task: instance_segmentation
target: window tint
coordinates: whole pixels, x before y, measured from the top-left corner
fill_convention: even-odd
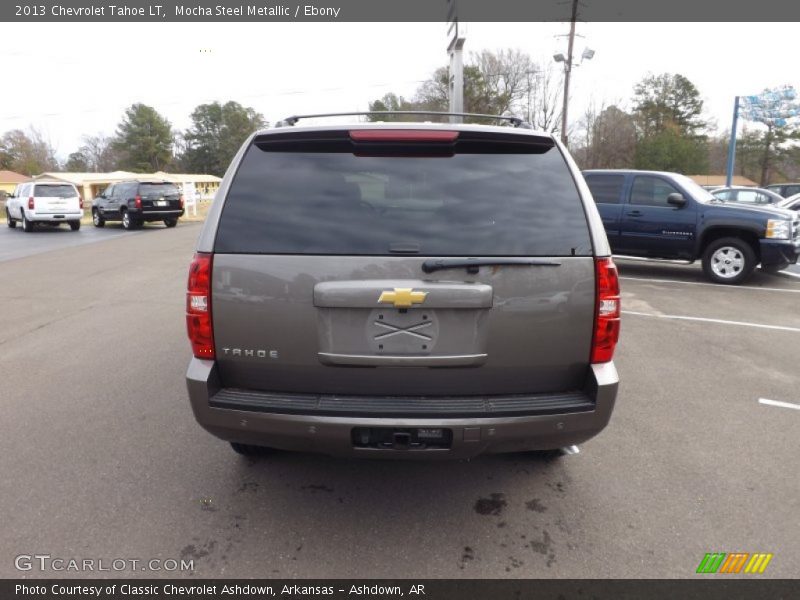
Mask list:
[[[638,205],[667,207],[672,208],[667,202],[667,197],[673,193],[681,193],[678,189],[665,180],[657,177],[649,176],[637,176],[634,180],[631,192],[631,196],[630,203]]]
[[[132,198],[136,195],[136,191],[138,187],[138,183],[126,183],[120,184],[115,187],[115,196],[119,197],[122,201],[131,198]]]
[[[590,175],[585,178],[594,199],[596,203],[616,204],[620,203],[622,190],[626,176],[620,174],[606,175],[597,175]]]
[[[505,154],[480,153],[445,156],[357,156],[350,152],[285,152],[265,150],[253,145],[247,152],[229,189],[218,227],[215,251],[223,253],[390,255],[390,247],[414,248],[421,255],[448,256],[552,256],[591,255],[589,230],[577,188],[557,147],[537,153]]]
[[[150,195],[166,196],[179,195],[180,193],[176,185],[169,183],[141,183],[139,186],[139,194],[143,196],[152,196]]]
[[[76,189],[72,186],[67,184],[36,184],[33,195],[36,197],[46,197],[73,198],[78,196]]]
[[[790,186],[786,186],[783,190],[783,196],[788,197],[792,196],[796,194],[800,193],[800,186],[796,185],[792,185]]]

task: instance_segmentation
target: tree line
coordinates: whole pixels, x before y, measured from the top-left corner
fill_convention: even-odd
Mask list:
[[[191,126],[185,131],[176,131],[168,120],[150,106],[135,103],[126,109],[113,135],[85,135],[80,146],[60,165],[53,148],[37,129],[8,131],[0,139],[0,168],[31,175],[51,170],[96,171],[126,170],[136,172],[165,170],[207,173],[221,176],[243,140],[252,132],[268,125],[260,112],[232,101],[198,105],[191,114]],[[665,73],[645,75],[634,87],[629,98],[608,104],[592,102],[568,133],[570,150],[581,168],[633,168],[681,172],[687,174],[724,174],[730,131],[717,131],[715,123],[704,114],[702,95],[694,83],[681,74]],[[466,112],[489,114],[512,114],[523,117],[536,129],[560,134],[562,92],[562,70],[549,61],[538,62],[517,49],[472,53],[464,68],[464,103]],[[775,180],[800,180],[800,150],[794,142],[800,138],[797,126],[776,127],[746,124],[737,142],[736,173],[764,185]],[[449,78],[446,66],[436,69],[408,99],[393,92],[368,102],[369,111],[423,110],[448,111]],[[369,120],[411,121],[418,117],[374,115]]]
[[[263,115],[234,101],[229,101],[224,104],[217,102],[197,106],[191,114],[191,126],[185,131],[176,131],[167,119],[150,106],[137,102],[126,109],[113,135],[85,135],[79,148],[72,152],[62,164],[57,159],[52,145],[40,131],[32,127],[28,131],[14,130],[6,132],[0,139],[0,169],[6,169],[30,176],[49,171],[100,172],[123,170],[134,172],[177,171],[222,175],[241,144],[252,132],[267,126]]]
[[[718,131],[713,121],[704,114],[702,96],[696,85],[680,73],[647,74],[634,87],[628,101],[617,101],[611,104],[590,102],[584,114],[568,132],[570,150],[581,168],[629,168],[670,171],[694,175],[725,173],[730,131]],[[561,123],[562,81],[559,70],[550,63],[537,63],[528,55],[516,50],[503,50],[496,53],[485,51],[472,55],[464,68],[464,112],[487,114],[512,114],[523,117],[536,129],[560,134]],[[737,140],[735,172],[763,185],[778,180],[800,180],[800,148],[794,142],[800,139],[798,126],[779,127],[746,125]],[[401,110],[448,111],[448,70],[442,66],[422,83],[410,99],[391,92],[368,103],[371,111]],[[379,115],[370,120],[412,120],[417,117]]]

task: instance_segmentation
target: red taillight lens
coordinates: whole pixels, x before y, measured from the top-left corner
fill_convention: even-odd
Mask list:
[[[34,196],[33,198],[32,196],[28,198],[28,209],[33,210],[35,205],[34,204]]]
[[[612,360],[620,330],[620,294],[617,270],[613,260],[609,258],[595,258],[596,284],[596,300],[595,323],[591,356],[591,363],[595,364],[608,362]]]
[[[352,140],[357,141],[372,141],[401,142],[405,141],[420,142],[453,142],[458,138],[459,132],[455,131],[427,130],[392,130],[376,129],[374,130],[351,130],[349,133]]]
[[[180,197],[180,208],[184,209],[184,197],[182,194]]]
[[[205,359],[215,359],[211,306],[211,289],[212,255],[208,254],[196,253],[190,266],[187,289],[186,308],[186,314],[187,332],[192,348],[195,357]]]
[[[142,205],[142,200],[140,196],[138,194],[135,198],[135,206],[137,209],[141,209]]]
[[[83,198],[79,196],[79,207],[82,211],[84,207],[84,205]]]

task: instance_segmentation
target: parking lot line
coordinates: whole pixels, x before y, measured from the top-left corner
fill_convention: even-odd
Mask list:
[[[800,328],[755,323],[708,318],[687,316],[658,314],[623,310],[621,314],[678,320],[682,320],[703,322],[750,327],[800,333]]]
[[[800,278],[800,273],[796,273],[784,270],[779,273],[782,275],[784,275],[796,278]]]
[[[627,280],[648,282],[693,285],[709,286],[732,290],[746,290],[769,291],[792,293],[800,293],[800,289],[770,288],[772,287],[743,286],[739,285],[735,286],[702,282],[679,281],[677,280],[621,276],[619,280]]]
[[[758,401],[761,404],[766,405],[800,410],[800,405],[792,403],[779,401],[768,399],[763,398],[759,398]]]

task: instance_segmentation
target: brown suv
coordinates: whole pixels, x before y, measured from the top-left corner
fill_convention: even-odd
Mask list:
[[[513,126],[413,123],[367,123],[299,127],[295,116],[282,127],[256,133],[243,145],[227,172],[201,234],[190,270],[187,297],[187,327],[194,355],[186,372],[190,401],[199,424],[241,453],[255,453],[266,447],[355,456],[406,457],[467,457],[482,453],[554,449],[583,442],[600,432],[609,421],[619,382],[612,358],[619,331],[619,293],[617,276],[601,220],[580,172],[563,146],[549,134],[532,131],[517,119],[501,117]]]

